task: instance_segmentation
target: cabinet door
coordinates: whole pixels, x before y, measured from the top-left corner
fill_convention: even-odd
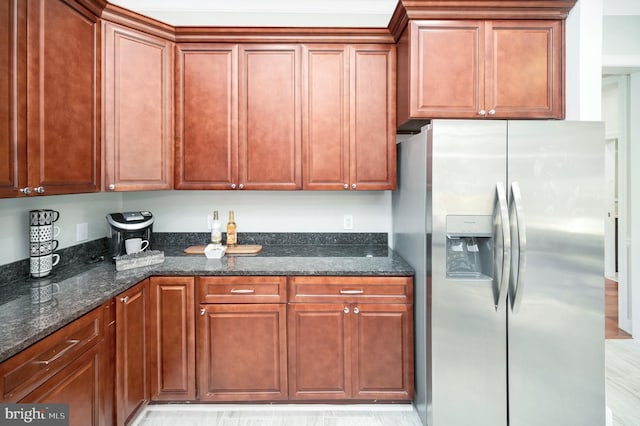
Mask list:
[[[173,180],[173,58],[173,43],[138,31],[106,22],[103,26],[104,38],[104,125],[105,189],[118,191],[171,189]]]
[[[98,102],[99,86],[100,28],[94,15],[74,3],[60,0],[33,0],[28,3],[28,36],[27,40],[28,58],[28,153],[29,183],[36,193],[59,194],[99,191],[100,161],[99,125],[100,112]]]
[[[484,106],[484,21],[465,20],[463,21],[411,21],[410,26],[411,35],[410,58],[410,116],[416,118],[476,118]]]
[[[562,60],[563,42],[563,21],[541,21],[487,21],[486,36],[486,56],[485,108],[489,115],[501,118],[564,118],[563,87],[564,64]]]
[[[344,304],[288,304],[288,342],[290,398],[296,400],[311,399],[315,400],[346,399],[351,396],[351,334],[348,324],[349,307]]]
[[[106,397],[102,382],[105,378],[103,373],[107,356],[103,342],[91,348],[81,356],[19,402],[24,403],[55,404],[53,403],[69,404],[69,416],[67,420],[70,426],[102,425],[111,426],[105,411],[111,408],[104,405],[102,399]]]
[[[350,85],[350,189],[373,190],[395,189],[396,184],[396,171],[395,116],[396,112],[395,99],[396,76],[395,71],[396,62],[394,46],[359,46],[351,48],[350,59],[351,80]]]
[[[175,164],[175,189],[231,189],[237,185],[238,139],[237,45],[215,44],[198,45],[187,44],[177,46],[176,69],[177,73],[176,90],[176,141]]]
[[[286,326],[286,304],[215,304],[213,305],[201,305],[198,333],[198,341],[199,377],[198,381],[199,399],[203,401],[238,401],[281,400],[287,398]]]
[[[413,306],[408,304],[358,304],[353,306],[350,318],[352,322],[353,348],[354,353],[352,369],[353,397],[358,399],[379,400],[413,400]]]
[[[148,279],[146,279],[118,296],[116,302],[116,417],[118,426],[128,422],[149,399],[149,376],[147,368],[147,344]]]
[[[332,190],[347,189],[349,184],[349,51],[345,46],[305,46],[303,52],[302,128],[303,154],[303,189],[315,189]]]
[[[239,93],[240,97],[239,114],[239,187],[247,189],[300,189],[302,185],[301,176],[301,166],[300,69],[300,50],[298,46],[280,45],[245,45],[240,47],[239,65],[240,71]]]
[[[26,101],[27,94],[26,89],[26,2],[14,0],[0,2],[0,69],[0,197],[15,197],[21,194],[18,190],[27,186],[26,118],[27,114]]]
[[[194,277],[151,277],[150,282],[150,331],[149,335],[150,353],[150,366],[151,400],[195,400],[196,396],[195,379],[195,360]]]

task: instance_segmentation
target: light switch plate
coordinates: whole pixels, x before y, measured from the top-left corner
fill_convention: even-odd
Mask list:
[[[344,215],[343,220],[343,226],[345,230],[349,230],[353,229],[353,216],[351,215]]]
[[[84,241],[88,239],[88,223],[80,223],[76,225],[76,240],[77,242]]]

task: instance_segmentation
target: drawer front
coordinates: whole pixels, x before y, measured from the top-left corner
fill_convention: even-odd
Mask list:
[[[0,375],[2,390],[1,401],[6,402],[17,401],[63,368],[100,340],[103,336],[104,331],[103,327],[105,306],[103,305],[71,323],[58,331],[38,342],[11,358],[0,364]]]
[[[286,302],[286,277],[270,276],[236,276],[232,277],[197,277],[198,299],[199,303],[282,303]]]
[[[323,276],[317,277],[305,276],[289,278],[288,295],[288,301],[298,303],[336,302],[343,303],[359,302],[378,303],[413,303],[413,277],[361,277],[339,277]]]

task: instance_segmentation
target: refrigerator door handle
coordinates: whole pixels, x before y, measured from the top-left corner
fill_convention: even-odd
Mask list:
[[[518,312],[521,306],[525,282],[523,277],[526,269],[526,248],[527,244],[526,233],[526,228],[522,203],[522,197],[518,181],[511,184],[511,196],[510,215],[512,238],[514,240],[513,253],[511,260],[513,263],[509,280],[509,297],[511,301],[511,308],[514,313]]]
[[[496,193],[493,216],[494,240],[494,276],[493,280],[494,298],[494,304],[497,312],[503,303],[506,303],[506,298],[510,273],[511,261],[511,237],[509,221],[509,213],[505,187],[500,181],[496,185]]]

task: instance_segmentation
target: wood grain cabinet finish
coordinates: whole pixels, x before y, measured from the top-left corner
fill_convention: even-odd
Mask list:
[[[398,125],[401,130],[410,119],[449,118],[564,118],[563,80],[564,76],[563,50],[564,46],[564,20],[512,20],[496,21],[474,20],[433,20],[429,21],[411,21],[398,43]]]
[[[301,58],[300,47],[296,45],[261,45],[240,45],[239,50],[239,158],[238,165],[239,179],[238,188],[243,189],[289,190],[302,188],[301,167],[302,154],[301,133],[301,79],[300,72]]]
[[[0,119],[2,123],[0,171],[0,197],[14,197],[20,195],[41,195],[95,192],[100,191],[100,123],[99,94],[100,28],[95,15],[74,1],[44,0],[14,1],[6,1],[0,6],[2,58],[0,62]]]
[[[151,400],[166,401],[188,401],[196,399],[195,335],[195,320],[194,277],[150,277],[150,326],[149,341],[150,363],[149,368],[151,389],[150,390]]]
[[[233,44],[179,44],[176,49],[176,112],[175,189],[235,189],[238,184],[238,46]]]
[[[27,186],[27,148],[26,127],[27,107],[26,74],[26,56],[27,3],[20,0],[1,1],[0,4],[0,65],[0,198],[7,197],[15,197],[21,194],[19,190]]]
[[[145,33],[108,22],[103,22],[104,47],[103,70],[103,118],[105,179],[104,184],[106,190],[115,191],[172,189],[173,185],[174,134],[173,129],[173,67],[174,43]]]
[[[408,277],[292,277],[289,283],[288,328],[288,346],[290,398],[294,400],[337,400],[354,399],[367,400],[410,401],[413,397],[413,304],[412,279]],[[405,303],[396,303],[404,297]]]
[[[286,277],[197,277],[199,309],[197,348],[198,364],[198,392],[200,401],[272,401],[288,399],[286,344],[287,340],[285,290]],[[267,301],[283,303],[263,303]]]
[[[11,358],[0,364],[0,374],[2,386],[1,403],[62,403],[69,404],[69,424],[80,426],[88,425],[109,426],[113,424],[113,387],[110,349],[113,345],[112,336],[107,332],[109,315],[109,302],[90,312]]]
[[[126,425],[150,399],[150,377],[148,367],[149,358],[148,351],[149,279],[145,280],[117,296],[115,301],[116,325],[116,425]]]
[[[359,45],[355,46],[333,45],[304,45],[303,50],[303,96],[302,100],[303,146],[303,179],[304,189],[321,189],[328,190],[349,189],[379,190],[395,188],[395,47],[386,45]]]

